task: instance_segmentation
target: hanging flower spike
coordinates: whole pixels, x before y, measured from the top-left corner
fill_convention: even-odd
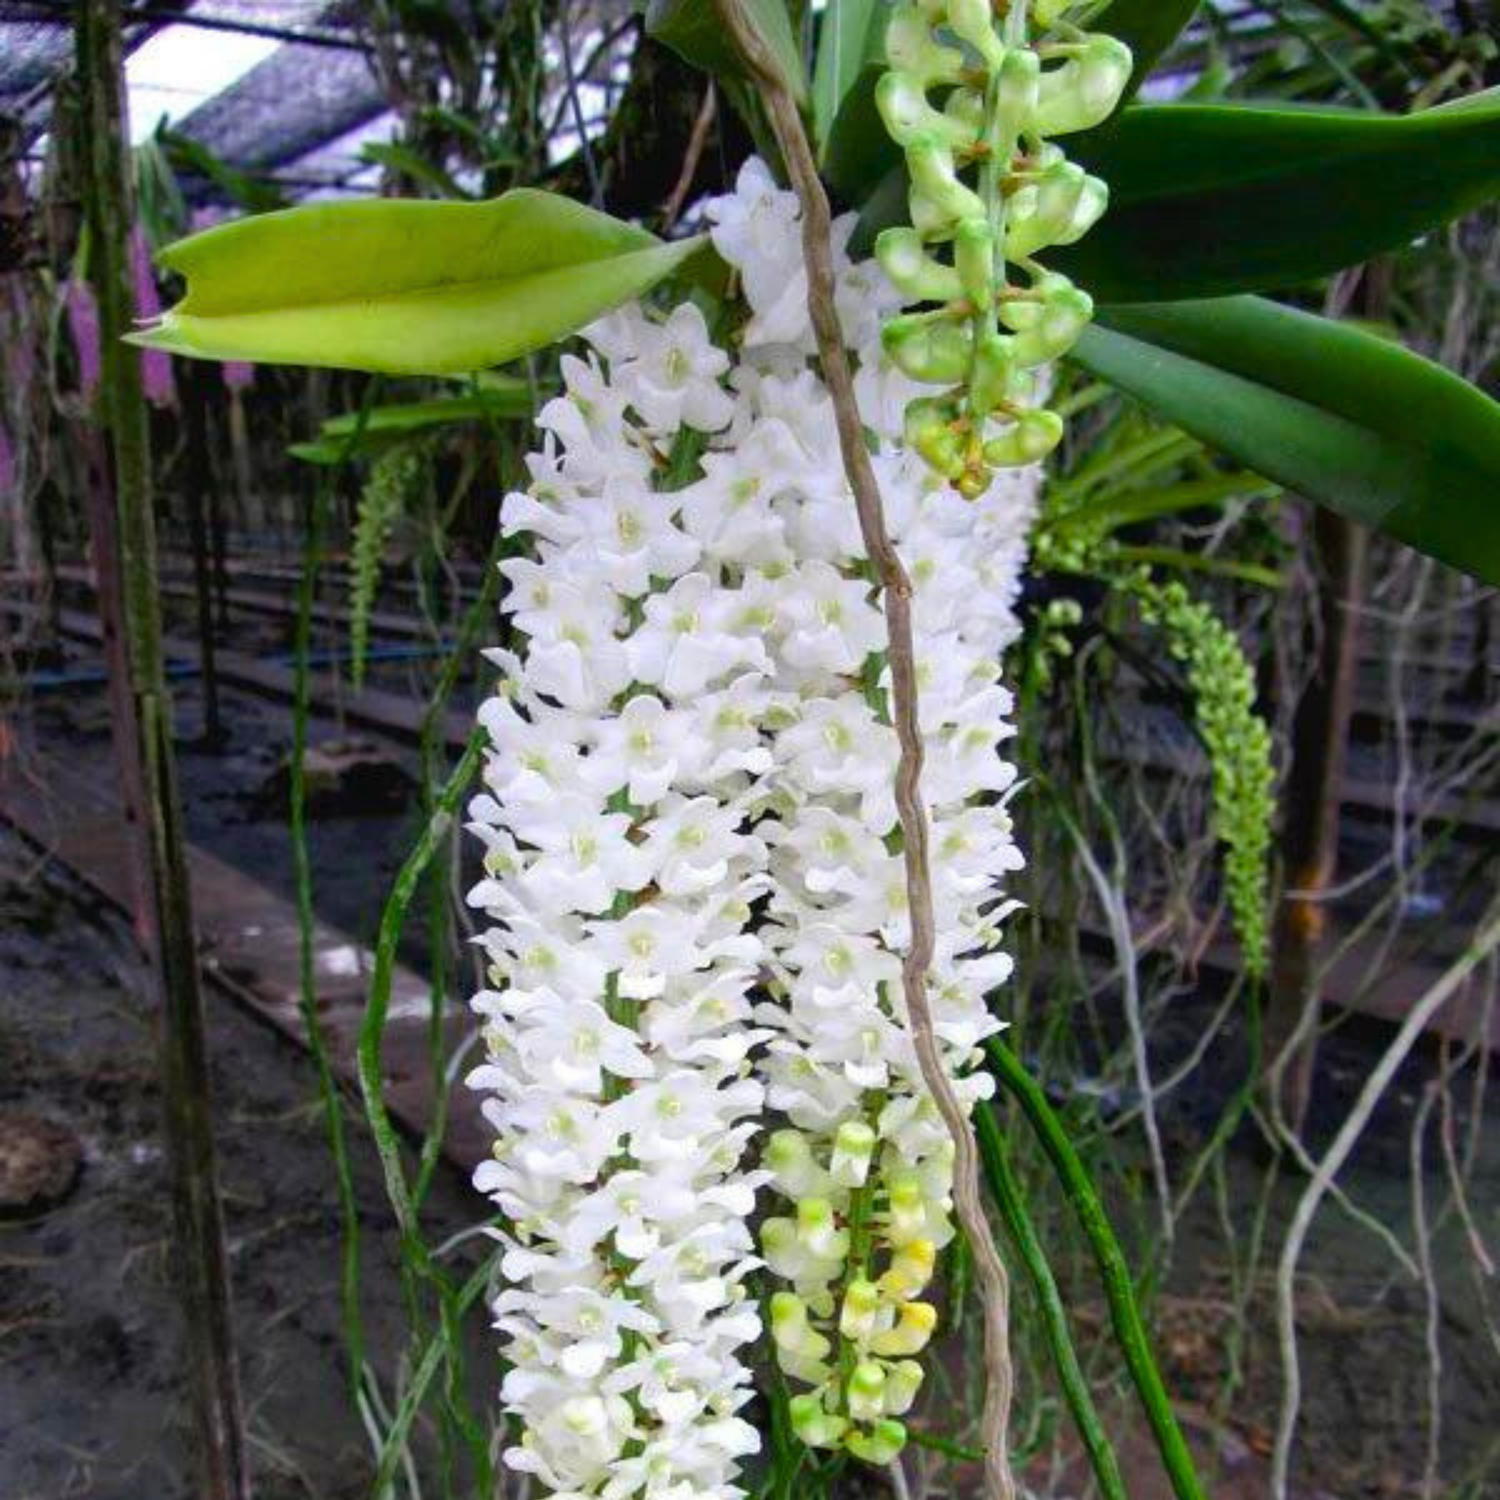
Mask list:
[[[775,1285],[768,1313],[777,1362],[795,1387],[788,1416],[800,1441],[879,1465],[892,1461],[907,1440],[903,1420],[922,1387],[922,1356],[940,1321],[929,1294],[940,1250],[951,1241],[952,1137],[926,1090],[904,1013],[900,958],[910,931],[893,788],[898,748],[889,712],[885,633],[842,468],[828,394],[807,363],[813,347],[804,286],[794,307],[784,300],[788,266],[801,264],[798,202],[754,162],[742,171],[735,194],[707,205],[718,250],[739,271],[751,312],[734,381],[743,398],[731,445],[740,462],[731,481],[711,453],[686,502],[765,514],[744,582],[755,595],[779,711],[765,722],[774,735],[768,818],[758,828],[770,850],[767,942],[770,998],[756,1015],[774,1033],[761,1064],[770,1106],[790,1121],[767,1140],[761,1158],[779,1200],[762,1224],[760,1251]],[[1012,606],[1035,501],[1035,475],[1017,475],[1011,493],[980,509],[943,490],[901,440],[902,409],[915,387],[883,357],[879,325],[900,300],[876,265],[851,265],[839,255],[837,312],[860,365],[857,388],[894,534],[912,575],[928,760],[938,928],[944,935],[930,983],[936,1030],[959,1097],[968,1105],[987,1091],[986,1076],[969,1071],[978,1043],[1001,1028],[985,1001],[1010,969],[999,943],[1001,877],[1021,864],[1002,800],[1016,773],[998,756],[1011,700],[998,683],[1001,654],[1019,631]],[[848,220],[835,227],[837,246],[847,243]]]
[[[763,955],[749,922],[766,878],[767,850],[750,825],[769,757],[761,741],[763,653],[721,568],[680,524],[681,498],[652,489],[659,457],[685,421],[722,428],[735,410],[719,379],[729,365],[689,306],[659,325],[632,307],[591,331],[599,360],[564,359],[565,393],[539,414],[548,446],[530,459],[532,487],[505,500],[503,530],[532,537],[536,556],[504,564],[511,587],[503,607],[527,642],[519,656],[494,653],[508,680],[481,713],[495,745],[470,824],[486,844],[485,877],[469,897],[493,923],[483,937],[493,987],[477,996],[489,1058],[471,1077],[498,1140],[475,1180],[509,1220],[501,1269],[509,1285],[493,1305],[510,1364],[502,1395],[523,1429],[505,1461],[553,1495],[621,1500],[639,1494],[737,1500],[736,1463],[759,1442],[739,1412],[751,1393],[740,1352],[761,1326],[742,1283],[755,1263],[747,1222],[759,1178],[740,1165],[764,1099],[747,1059],[764,1034],[751,1028],[749,993]]]
[[[1038,405],[1038,372],[1070,350],[1092,317],[1093,301],[1065,277],[1045,270],[1034,258],[1049,247],[1073,244],[1090,230],[1108,206],[1107,186],[1068,160],[1050,137],[1092,128],[1113,113],[1132,71],[1131,50],[1111,36],[1085,33],[1066,19],[1085,0],[1032,0],[1000,0],[998,21],[988,0],[926,0],[896,7],[886,32],[889,71],[877,85],[877,104],[890,136],[904,149],[910,177],[911,226],[887,229],[877,239],[876,258],[908,303],[941,305],[890,319],[884,327],[885,349],[912,381],[945,387],[943,395],[915,398],[907,407],[905,441],[968,499],[988,492],[996,470],[1030,465],[1047,456],[1061,439],[1063,425],[1057,414]],[[930,101],[937,88],[947,91],[940,110]],[[1009,279],[1012,264],[1027,278],[1020,286]]]

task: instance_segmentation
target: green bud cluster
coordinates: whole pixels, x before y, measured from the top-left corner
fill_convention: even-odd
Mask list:
[[[929,1342],[937,1323],[937,1309],[922,1297],[934,1274],[938,1251],[954,1237],[950,1217],[952,1148],[912,1167],[888,1141],[883,1152],[873,1126],[854,1118],[839,1126],[826,1162],[819,1162],[815,1139],[792,1128],[775,1133],[763,1157],[778,1190],[794,1204],[793,1216],[767,1218],[761,1230],[762,1253],[770,1271],[790,1285],[770,1299],[770,1330],[781,1370],[804,1388],[789,1403],[796,1436],[810,1447],[845,1451],[865,1463],[886,1466],[903,1450],[908,1436],[902,1419],[915,1401],[925,1375],[917,1357]]]
[[[1068,159],[1050,138],[1098,126],[1113,112],[1132,73],[1132,52],[1114,37],[1083,32],[1067,16],[1092,0],[1031,0],[988,0],[921,0],[896,6],[885,37],[890,70],[877,85],[877,103],[888,131],[905,153],[910,179],[910,226],[887,229],[877,239],[876,256],[888,276],[910,302],[938,305],[896,317],[882,330],[885,352],[909,377],[946,390],[911,402],[906,415],[907,442],[966,496],[976,499],[988,489],[996,469],[1035,463],[1053,450],[1063,434],[1062,419],[1038,403],[1040,370],[1070,350],[1094,314],[1092,299],[1064,276],[1044,269],[1035,256],[1051,247],[1073,244],[1091,229],[1108,206],[1108,187]],[[1024,285],[1008,279],[1011,264],[1025,275]]]
[[[351,677],[356,692],[363,686],[370,621],[379,581],[385,545],[426,476],[427,455],[424,446],[405,444],[387,450],[374,461],[358,502],[351,545],[350,623],[351,641]]]
[[[1195,699],[1195,719],[1212,767],[1214,830],[1224,847],[1225,892],[1248,974],[1258,978],[1264,975],[1268,956],[1268,899],[1270,842],[1275,813],[1275,780],[1270,729],[1255,707],[1256,685],[1253,670],[1234,632],[1207,605],[1192,598],[1180,582],[1158,583],[1142,573],[1133,576],[1128,586],[1145,619],[1165,633],[1172,655],[1186,664]]]

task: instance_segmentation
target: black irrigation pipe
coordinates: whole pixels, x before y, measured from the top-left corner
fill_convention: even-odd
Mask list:
[[[1177,1500],[1207,1500],[1154,1358],[1136,1300],[1130,1269],[1088,1172],[1040,1086],[1005,1043],[993,1038],[985,1046],[995,1076],[1017,1101],[1049,1159],[1091,1247],[1100,1274],[1115,1333],[1154,1436]]]

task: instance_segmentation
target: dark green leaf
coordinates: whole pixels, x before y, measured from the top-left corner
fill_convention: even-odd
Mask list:
[[[1402,117],[1336,110],[1198,105],[1135,106],[1108,128],[1076,139],[1068,153],[1110,184],[1112,205],[1103,222],[1079,244],[1044,258],[1106,302],[1174,300],[1296,285],[1392,250],[1500,195],[1500,89],[1459,103]]]
[[[474,195],[463,189],[445,168],[431,161],[410,147],[400,142],[379,143],[374,142],[365,144],[360,153],[361,159],[386,167],[416,182],[435,189],[446,197],[456,199],[471,199]]]
[[[820,151],[828,144],[831,128],[841,106],[866,69],[873,66],[877,75],[884,67],[884,35],[891,8],[889,0],[831,0],[823,15],[812,84],[815,137]]]
[[[1500,406],[1453,374],[1395,345],[1351,328],[1254,297],[1105,308],[1074,352],[1075,361],[1161,416],[1267,478],[1492,583],[1500,583]]]
[[[1136,64],[1124,100],[1131,98],[1149,76],[1157,61],[1184,28],[1198,8],[1198,0],[1116,0],[1091,28],[1114,36],[1130,45]]]
[[[645,11],[646,29],[651,36],[672,48],[690,63],[718,77],[745,82],[748,78],[747,70],[716,11],[714,0],[648,0]],[[785,0],[741,0],[749,17],[775,57],[799,104],[806,105],[809,98],[806,70]]]
[[[187,356],[352,368],[399,374],[452,374],[498,365],[557,340],[660,282],[701,246],[701,239],[665,244],[645,231],[553,194],[523,189],[482,204],[384,200],[316,204],[227,224],[180,242],[161,253],[162,264],[188,278],[186,298],[132,341]]]

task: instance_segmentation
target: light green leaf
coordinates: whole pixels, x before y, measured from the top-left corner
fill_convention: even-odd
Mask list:
[[[364,412],[347,412],[323,421],[315,441],[290,446],[287,452],[306,462],[333,465],[355,455],[379,450],[417,432],[449,426],[529,417],[535,408],[531,384],[519,378],[487,372],[482,388],[462,396],[436,398],[421,402],[375,406]]]
[[[1195,298],[1297,285],[1397,248],[1500,195],[1500,89],[1458,103],[1401,117],[1330,109],[1212,105],[1134,106],[1111,126],[1076,139],[1068,153],[1111,185],[1111,207],[1101,224],[1078,244],[1046,258],[1105,302]]]
[[[649,0],[645,8],[646,29],[651,36],[670,47],[690,63],[722,79],[748,81],[748,72],[717,12],[713,0]],[[809,97],[807,78],[800,45],[794,32],[785,0],[739,0],[777,61],[799,105],[807,105]]]
[[[651,288],[702,246],[702,239],[665,244],[645,231],[557,195],[522,188],[481,204],[383,200],[315,204],[226,224],[172,245],[159,256],[163,266],[186,277],[188,293],[158,324],[131,337],[133,342],[193,357],[350,368],[394,374],[453,374],[500,364],[547,345]]]
[[[831,129],[840,107],[867,68],[874,67],[876,75],[885,68],[884,35],[891,8],[889,0],[830,0],[822,19],[812,87],[815,136],[820,152],[827,146]]]
[[[1105,308],[1074,351],[1073,360],[1161,416],[1267,478],[1491,583],[1500,583],[1500,406],[1455,375],[1385,340],[1266,300],[1249,298]]]

